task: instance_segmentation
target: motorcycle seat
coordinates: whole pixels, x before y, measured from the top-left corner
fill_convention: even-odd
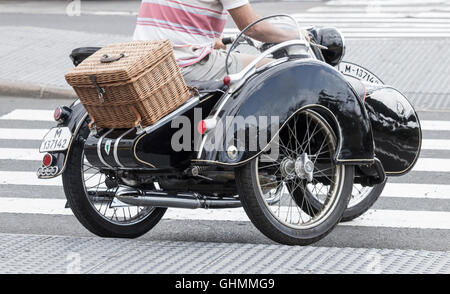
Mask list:
[[[82,48],[77,48],[72,51],[70,55],[70,57],[72,61],[75,66],[79,65],[81,62],[94,53],[100,49],[102,48],[100,47],[80,47]]]

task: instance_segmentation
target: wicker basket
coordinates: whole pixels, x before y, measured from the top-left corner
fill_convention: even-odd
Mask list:
[[[117,128],[129,128],[139,126],[145,127],[154,123],[183,104],[190,96],[189,90],[185,83],[175,59],[170,41],[139,41],[109,45],[96,52],[85,60],[77,67],[65,75],[66,80],[74,89],[90,116],[92,122],[96,127]]]

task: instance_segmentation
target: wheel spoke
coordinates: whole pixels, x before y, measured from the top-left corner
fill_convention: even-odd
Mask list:
[[[85,159],[84,154],[82,154],[81,169],[81,176],[86,194],[87,199],[98,214],[111,223],[125,225],[131,225],[140,222],[155,211],[153,207],[135,207],[137,208],[132,210],[130,206],[115,207],[111,207],[114,197],[110,196],[103,196],[103,194],[98,197],[99,192],[114,195],[115,189],[108,189],[105,184],[108,176],[102,172],[99,168],[93,166]],[[92,170],[96,172],[92,174],[87,174],[85,173]],[[89,193],[95,193],[93,197],[87,192],[90,191]]]
[[[333,162],[332,156],[336,147],[335,137],[331,128],[315,111],[302,111],[293,117],[287,124],[277,143],[280,150],[281,157],[277,160],[273,160],[265,165],[260,165],[257,169],[260,179],[260,187],[265,199],[276,199],[278,205],[268,205],[269,209],[280,222],[290,226],[308,227],[321,220],[332,207],[333,199],[337,199],[340,189],[336,188],[340,174]],[[302,158],[308,158],[314,166],[312,180],[306,178]],[[289,194],[289,199],[286,199],[284,191],[286,188]]]

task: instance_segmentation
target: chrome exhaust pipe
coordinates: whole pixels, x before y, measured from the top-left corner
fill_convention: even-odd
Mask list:
[[[230,198],[226,199],[217,199],[201,195],[197,193],[181,193],[173,194],[165,192],[153,191],[147,191],[121,185],[117,190],[115,196],[118,200],[126,204],[135,206],[165,207],[190,209],[207,208],[234,208],[241,207],[241,203],[239,199]]]

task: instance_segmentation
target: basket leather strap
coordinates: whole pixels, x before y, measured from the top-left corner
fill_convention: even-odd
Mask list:
[[[95,75],[90,75],[89,78],[96,89],[98,94],[98,97],[101,103],[105,102],[104,101],[104,99],[105,89],[100,87],[97,83],[97,79]]]
[[[122,53],[117,56],[110,56],[106,54],[102,56],[102,58],[100,60],[101,63],[108,63],[120,60],[121,58],[126,57],[126,54],[124,53]]]

